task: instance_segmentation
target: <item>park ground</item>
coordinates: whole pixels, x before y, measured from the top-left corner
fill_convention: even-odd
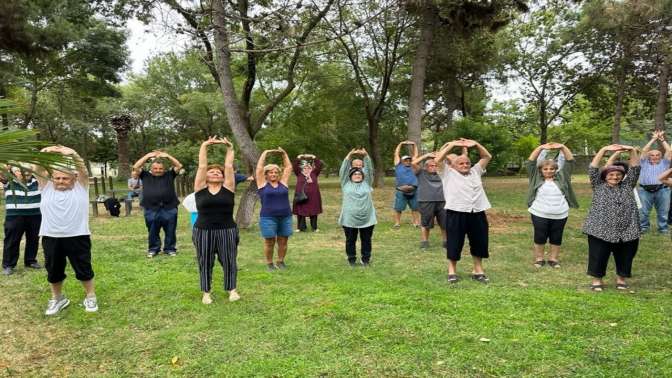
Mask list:
[[[446,281],[446,260],[436,231],[431,238],[431,247],[426,253],[418,249],[419,231],[409,225],[410,218],[404,214],[402,229],[392,230],[391,213],[392,184],[374,191],[379,222],[374,232],[373,266],[351,269],[345,262],[343,233],[336,223],[340,206],[340,191],[334,177],[322,181],[325,212],[320,218],[320,233],[296,233],[290,240],[287,271],[267,273],[263,261],[262,242],[256,226],[241,232],[238,285],[242,300],[230,304],[222,288],[222,270],[215,267],[213,305],[201,305],[197,270],[186,211],[180,210],[177,257],[145,258],[146,236],[143,219],[136,211],[130,218],[91,217],[93,256],[100,312],[88,315],[82,308],[83,291],[69,269],[64,290],[73,303],[54,318],[43,315],[49,295],[45,272],[27,272],[19,265],[16,275],[0,278],[0,376],[184,376],[371,377],[441,376],[452,377],[521,376],[584,376],[605,377],[672,376],[672,307],[671,242],[669,236],[644,235],[635,261],[630,292],[615,291],[612,260],[607,278],[610,285],[602,294],[588,291],[589,278],[585,275],[587,242],[580,228],[590,202],[590,189],[585,176],[577,176],[574,184],[582,207],[571,212],[563,243],[562,269],[534,269],[531,259],[531,227],[525,204],[526,180],[521,178],[488,178],[485,185],[494,209],[489,210],[491,258],[484,265],[492,283],[485,285],[469,280],[470,260],[467,255],[458,266],[462,281],[451,287]]]

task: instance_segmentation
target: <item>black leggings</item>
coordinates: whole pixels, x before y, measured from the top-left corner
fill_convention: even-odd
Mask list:
[[[300,231],[307,231],[306,218],[305,216],[297,215],[297,226]],[[317,215],[314,215],[309,217],[312,230],[314,231],[318,229],[317,221],[318,217]]]
[[[637,252],[639,239],[632,240],[632,241],[613,243],[588,235],[589,253],[587,274],[597,278],[601,278],[605,276],[610,256],[613,252],[617,275],[623,277],[631,277],[632,262]]]
[[[536,216],[532,214],[531,216],[534,230],[534,243],[540,245],[545,245],[548,240],[551,245],[561,246],[562,238],[567,219],[568,218],[560,219],[550,219]]]

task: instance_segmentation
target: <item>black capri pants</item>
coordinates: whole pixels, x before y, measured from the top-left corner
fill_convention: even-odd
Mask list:
[[[562,238],[567,219],[568,218],[558,219],[550,219],[541,217],[531,214],[534,231],[534,243],[540,245],[545,245],[547,241],[552,245],[560,246],[562,242]]]
[[[42,244],[45,256],[45,267],[47,271],[47,278],[49,283],[57,283],[62,282],[65,278],[66,257],[75,272],[77,280],[82,281],[88,281],[94,278],[94,274],[91,263],[91,243],[89,235],[81,235],[81,236],[58,238],[46,236],[42,236]]]
[[[488,223],[485,211],[471,213],[446,210],[446,224],[445,229],[448,235],[446,246],[448,259],[454,261],[459,261],[461,258],[461,252],[463,248],[466,236],[469,240],[471,256],[485,258],[489,258],[488,247]]]
[[[637,252],[639,239],[632,240],[632,241],[612,243],[603,240],[590,235],[588,235],[588,243],[589,250],[587,274],[597,278],[601,278],[605,276],[610,255],[613,253],[617,275],[624,277],[631,277],[632,262]]]

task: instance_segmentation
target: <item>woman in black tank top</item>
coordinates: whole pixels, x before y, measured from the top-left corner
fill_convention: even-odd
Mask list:
[[[235,188],[235,175],[233,167],[234,156],[233,145],[226,138],[222,139],[211,137],[202,143],[199,153],[199,163],[194,184],[196,206],[198,211],[198,218],[193,228],[192,239],[196,249],[200,278],[200,286],[203,293],[202,301],[205,305],[212,303],[211,290],[212,272],[216,255],[224,271],[224,289],[229,292],[229,301],[235,301],[241,298],[236,290],[237,269],[236,260],[237,256],[238,232],[233,216]],[[207,147],[213,144],[225,144],[227,148],[224,166],[214,164],[208,166]]]

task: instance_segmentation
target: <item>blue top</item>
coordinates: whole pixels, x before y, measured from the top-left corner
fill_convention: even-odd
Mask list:
[[[247,175],[236,172],[235,175],[235,183],[236,185],[242,182],[246,181],[248,176]]]
[[[274,188],[270,183],[266,183],[262,188],[258,189],[257,193],[260,198],[261,204],[261,208],[260,217],[282,217],[291,216],[291,211],[289,199],[289,191],[287,187],[281,183],[278,183],[278,186]]]
[[[415,173],[410,165],[406,166],[400,162],[395,168],[395,179],[396,177],[395,186],[407,185],[418,186],[418,182]]]

